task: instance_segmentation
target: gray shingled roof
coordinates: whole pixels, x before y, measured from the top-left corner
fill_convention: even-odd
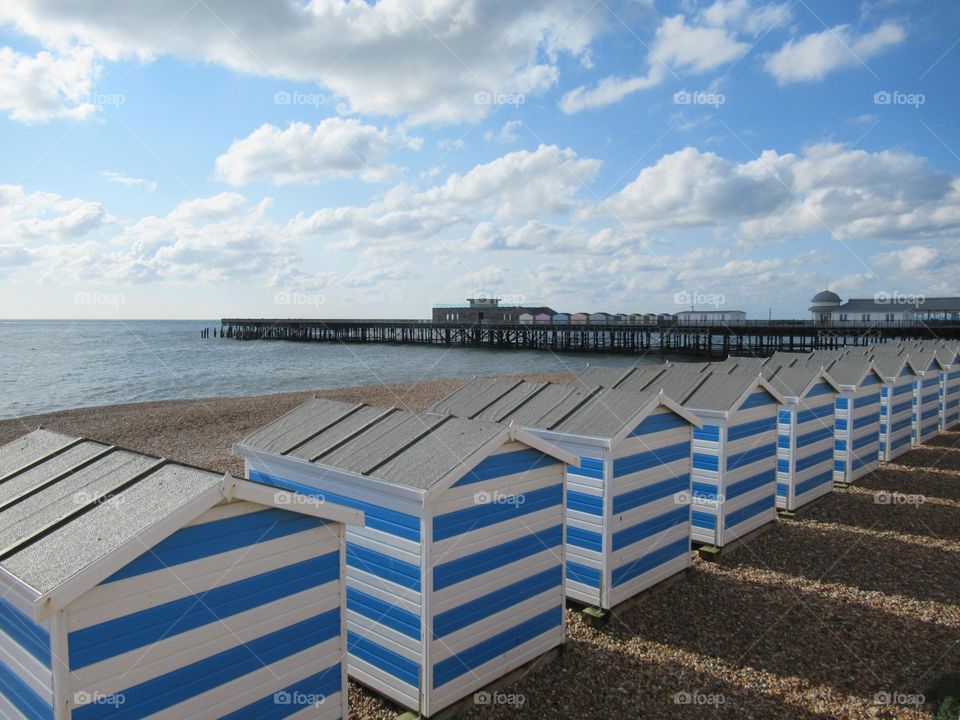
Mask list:
[[[407,412],[393,408],[387,409],[314,398],[247,437],[239,444],[243,447],[294,457],[317,464],[417,489],[428,489],[504,430],[503,426],[495,423]],[[464,394],[463,399],[470,403],[470,395]]]
[[[41,428],[0,448],[0,566],[39,592],[44,594],[149,528],[198,495],[221,482],[221,475]]]
[[[859,357],[842,356],[825,365],[824,368],[829,375],[840,385],[856,385],[864,377],[866,368],[873,362],[870,358],[863,357]]]
[[[498,394],[500,388],[476,379],[467,385],[475,385],[464,392],[458,391],[437,403],[429,412],[453,414],[458,417],[478,418],[500,422],[514,422],[522,427],[554,431],[572,435],[603,438],[615,437],[632,418],[660,394],[659,389],[637,392],[615,389],[583,386],[577,383],[561,384],[522,382],[506,394]],[[485,406],[484,410],[477,412],[478,406]]]

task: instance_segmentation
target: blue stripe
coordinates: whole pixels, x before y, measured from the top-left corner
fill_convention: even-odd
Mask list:
[[[901,395],[905,393],[911,393],[913,389],[913,385],[909,383],[898,386],[894,388],[893,396]]]
[[[909,365],[908,365],[903,368],[904,369],[900,372],[899,377],[909,376],[914,374],[914,372]]]
[[[26,717],[32,720],[50,720],[54,717],[52,706],[48,703],[29,686],[12,670],[0,661],[0,694],[5,698]]]
[[[926,388],[931,386],[935,384],[935,383],[939,383],[939,375],[938,375],[922,380],[922,387]],[[930,369],[934,369],[932,365]]]
[[[617,551],[667,530],[677,525],[689,523],[689,506],[682,506],[658,516],[636,524],[613,533],[612,544],[612,550]]]
[[[756,435],[776,429],[777,422],[775,417],[769,417],[732,426],[728,428],[728,441],[733,441]]]
[[[789,469],[790,465],[789,459],[783,459],[781,458],[777,460],[777,471],[781,473],[789,473]]]
[[[566,534],[566,540],[569,545],[584,548],[598,552],[602,552],[602,536],[600,533],[579,528],[568,526]]]
[[[272,508],[183,528],[177,531],[103,581],[108,583],[168,568],[174,566],[314,529],[326,523],[321,519],[285,510]]]
[[[602,496],[596,495],[592,495],[576,491],[567,491],[567,505],[569,510],[573,510],[599,516],[603,516],[603,500]]]
[[[421,588],[420,573],[420,568],[416,565],[361,546],[349,541],[346,545],[346,565],[371,574],[409,589],[419,592]]]
[[[322,698],[325,703],[342,691],[341,664],[337,664],[287,686],[281,690],[224,716],[221,720],[280,720],[307,709],[308,705],[297,703],[297,698],[304,698],[303,703],[314,698]],[[283,703],[278,701],[278,697],[281,693],[286,694],[291,702]]]
[[[421,628],[421,620],[419,615],[408,611],[398,606],[363,592],[353,587],[347,587],[346,593],[348,610],[373,620],[400,633],[416,640],[420,640]]]
[[[338,580],[340,574],[339,551],[330,553],[286,566],[168,602],[71,632],[68,636],[70,669],[77,670],[107,659],[195,629],[300,592]]]
[[[797,422],[798,425],[806,423],[812,420],[827,417],[832,417],[835,411],[834,405],[829,404],[825,405],[798,411]]]
[[[834,447],[828,447],[813,454],[798,457],[796,461],[796,467],[795,472],[799,473],[822,462],[824,462],[832,458],[834,454]]]
[[[701,428],[694,427],[693,432],[693,438],[696,440],[700,440],[712,442],[719,442],[721,427],[714,425],[705,425]]]
[[[778,448],[783,449],[790,449],[790,435],[778,435],[777,442]]]
[[[778,423],[790,425],[792,421],[792,414],[790,410],[778,410]]]
[[[407,539],[419,542],[421,538],[420,531],[420,517],[411,515],[349,497],[259,472],[250,472],[250,478],[281,489],[285,489],[314,497],[321,497],[327,502],[363,511],[365,515],[365,527],[373,529]]]
[[[912,399],[908,399],[907,401],[898,405],[893,406],[891,414],[894,415],[904,412],[912,407]]]
[[[573,475],[603,480],[604,478],[604,461],[599,459],[583,456],[580,457],[580,467],[567,465],[567,473]]]
[[[879,436],[875,433],[871,433],[855,439],[852,446],[854,451],[862,449],[862,448],[879,441]]]
[[[634,437],[669,430],[688,427],[688,421],[675,413],[671,412],[665,412],[652,415],[644,419],[627,437]]]
[[[600,571],[594,568],[588,567],[579,563],[568,560],[566,561],[567,579],[568,582],[577,582],[591,587],[600,588]]]
[[[690,538],[684,537],[643,556],[630,563],[614,569],[612,573],[611,581],[614,587],[621,585],[643,574],[688,552],[689,552]]]
[[[93,703],[73,710],[74,720],[91,720],[99,718],[114,720],[141,718],[194,697],[338,636],[340,632],[340,607],[263,636],[119,692],[126,702],[119,706],[102,703]]]
[[[687,458],[690,454],[690,442],[686,440],[679,443],[654,450],[639,453],[615,459],[613,463],[613,476],[616,478]]]
[[[690,485],[690,475],[686,474],[657,482],[613,497],[613,514],[619,514],[640,506],[689,489]]]
[[[692,494],[694,498],[699,499],[715,501],[717,499],[718,489],[716,484],[704,482],[694,482],[691,486]]]
[[[812,387],[806,396],[808,398],[829,394],[833,394],[837,391],[826,382],[819,382]]]
[[[848,420],[841,418],[837,418],[834,423],[835,431],[846,431],[848,428]]]
[[[554,465],[560,461],[538,450],[530,449],[525,449],[488,456],[451,486],[456,487],[481,482],[495,478],[528,472],[537,469]]]
[[[846,468],[846,463],[842,460],[834,460],[834,470],[841,473],[845,472]]]
[[[561,545],[563,532],[562,525],[557,525],[540,532],[527,535],[506,543],[437,565],[433,570],[433,590],[437,591],[494,569],[506,566],[522,559]]]
[[[406,657],[384,647],[363,636],[352,631],[348,631],[348,644],[349,654],[357,659],[364,661],[414,687],[418,687],[420,680],[420,665]]]
[[[904,436],[895,440],[891,444],[891,450],[895,450],[904,445],[910,443],[912,439],[910,433]]]
[[[800,448],[819,442],[828,438],[832,437],[834,430],[831,426],[824,427],[820,427],[814,430],[797,437],[797,447]]]
[[[879,393],[862,398],[857,399],[856,403],[856,407],[858,410],[864,407],[868,407],[872,405],[880,403],[880,397]]]
[[[509,521],[549,508],[562,505],[563,499],[563,482],[506,498],[504,502],[493,502],[480,504],[436,516],[433,521],[432,537],[435,542],[464,534],[474,530]]]
[[[772,404],[777,404],[777,400],[766,391],[758,391],[760,392],[755,392],[748,396],[740,406],[741,410]]]
[[[433,640],[436,640],[554,588],[560,588],[562,581],[562,567],[557,565],[549,569],[503,587],[483,596],[447,611],[437,614],[434,618]]]
[[[802,482],[796,484],[795,489],[795,495],[800,496],[807,492],[828,482],[832,482],[834,470],[830,469],[816,475]]]
[[[737,454],[728,456],[726,464],[727,472],[738,467],[742,467],[775,456],[777,448],[775,441],[771,443],[752,448]]]
[[[693,453],[692,458],[692,467],[695,469],[713,471],[719,471],[719,457],[701,453]]]
[[[845,410],[849,408],[849,399],[845,397],[837,397],[835,401],[835,408]]]
[[[877,456],[868,456],[863,458],[854,458],[852,465],[852,470],[857,470],[866,465],[877,461]]]
[[[47,668],[51,668],[51,653],[49,633],[45,628],[35,623],[25,614],[4,599],[0,597],[0,629],[14,641]]]
[[[767,510],[775,510],[775,495],[771,495],[760,499],[727,515],[725,519],[725,528],[729,529],[744,522],[758,514]]]
[[[692,511],[691,516],[691,522],[693,526],[713,530],[716,528],[716,516],[710,513],[699,511]]]
[[[912,418],[908,416],[894,423],[889,426],[889,434],[894,434],[899,431],[911,426],[912,422]]]
[[[776,493],[777,497],[782,497],[786,498],[788,493],[788,485],[785,483],[777,483],[776,488]]]
[[[559,605],[542,613],[437,663],[433,667],[433,688],[435,689],[508,652],[523,645],[536,637],[561,625],[563,614],[563,607]]]
[[[882,382],[881,378],[875,373],[871,372],[866,376],[861,384],[861,387],[864,387],[876,385]]]
[[[765,485],[775,483],[776,477],[776,472],[774,468],[771,468],[729,485],[725,496],[727,501],[752,491]]]
[[[838,452],[845,452],[847,449],[847,441],[844,439],[837,439],[834,443],[834,450]]]

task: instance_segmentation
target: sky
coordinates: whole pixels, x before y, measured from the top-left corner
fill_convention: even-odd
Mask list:
[[[571,312],[674,312],[688,308],[743,310],[751,317],[808,317],[809,298],[825,286],[846,297],[960,295],[960,98],[960,5],[953,0],[715,0],[523,0],[5,0],[0,6],[0,318],[430,317],[430,307],[480,295]]]

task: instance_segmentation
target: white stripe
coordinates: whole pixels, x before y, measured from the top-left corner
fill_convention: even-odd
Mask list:
[[[536,512],[455,536],[434,542],[431,549],[431,557],[432,567],[504,544],[513,540],[534,534],[563,523],[562,505],[558,504]]]
[[[0,663],[4,664],[43,699],[52,704],[52,671],[44,665],[6,633],[0,631]]]

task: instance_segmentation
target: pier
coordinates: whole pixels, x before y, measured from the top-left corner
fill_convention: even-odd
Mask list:
[[[650,353],[685,355],[708,358],[735,355],[766,356],[778,351],[799,352],[902,340],[931,339],[960,339],[960,322],[862,323],[853,322],[826,324],[795,320],[748,320],[733,324],[681,324],[666,320],[642,324],[615,323],[607,324],[476,324],[438,323],[427,320],[412,320],[223,318],[220,325],[219,337],[227,339],[309,342],[408,344],[469,347],[491,349],[512,349],[635,355]]]

